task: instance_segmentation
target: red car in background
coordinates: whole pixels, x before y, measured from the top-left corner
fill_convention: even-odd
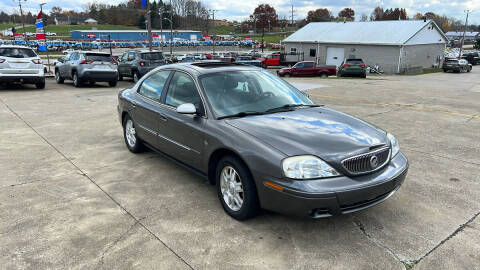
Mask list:
[[[289,68],[283,68],[276,72],[280,77],[301,76],[318,76],[325,77],[332,76],[336,75],[336,66],[317,66],[314,61],[303,61],[296,63],[293,67]]]

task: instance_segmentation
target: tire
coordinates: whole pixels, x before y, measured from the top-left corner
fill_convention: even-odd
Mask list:
[[[119,74],[118,77],[118,81],[123,81],[123,76]]]
[[[471,72],[472,69],[467,69],[467,72]]]
[[[290,73],[286,73],[285,72],[284,77],[289,78],[291,77]]]
[[[361,78],[366,78],[367,77],[366,73],[364,74],[363,75],[362,73]]]
[[[116,87],[117,85],[117,80],[113,80],[113,81],[108,82],[109,86],[112,87]]]
[[[132,78],[134,79],[132,79],[134,83],[137,83],[140,78],[140,76],[139,72],[135,70],[135,71],[132,72]]]
[[[248,169],[241,160],[233,156],[225,156],[217,163],[216,170],[216,183],[218,196],[224,210],[228,215],[237,220],[246,220],[254,217],[258,214],[260,207],[255,183]],[[233,179],[227,175],[233,175]],[[240,187],[241,191],[235,190]]]
[[[124,120],[123,122],[124,138],[126,145],[129,151],[133,153],[139,153],[143,151],[143,145],[142,141],[138,138],[133,121],[129,115],[127,115]],[[133,135],[132,133],[133,130]],[[134,137],[129,137],[132,136]]]
[[[445,69],[442,70],[444,71],[442,72],[447,73],[447,70]]]
[[[44,89],[45,87],[45,79],[44,79],[39,82],[35,84],[37,89]]]
[[[57,84],[63,84],[64,82],[64,78],[62,78],[58,70],[56,70],[55,73],[55,79]]]
[[[95,85],[95,81],[90,81],[89,84],[90,88],[91,87]]]
[[[80,81],[76,72],[74,72],[72,76],[73,83],[74,87],[80,87],[81,85]]]
[[[320,77],[323,78],[327,78],[328,76],[328,74],[323,72],[321,74],[320,72]]]

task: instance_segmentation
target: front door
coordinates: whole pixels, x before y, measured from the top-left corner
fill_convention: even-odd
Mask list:
[[[204,139],[203,127],[206,119],[204,111],[204,107],[197,88],[192,77],[185,73],[176,70],[170,81],[167,92],[164,99],[165,109],[163,112],[166,119],[159,122],[159,139],[166,149],[166,152],[175,158],[195,168],[200,169],[202,163],[201,159],[204,147],[203,143]],[[185,115],[176,112],[176,109],[180,104],[190,103],[194,104],[198,111],[198,115]]]

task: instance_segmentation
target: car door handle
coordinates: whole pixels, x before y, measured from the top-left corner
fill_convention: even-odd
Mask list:
[[[132,108],[135,108],[137,104],[136,102],[132,101]]]
[[[164,114],[158,113],[160,120],[166,122],[168,120],[166,116]]]

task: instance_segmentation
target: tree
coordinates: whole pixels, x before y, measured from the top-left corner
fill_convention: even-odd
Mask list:
[[[341,18],[346,18],[348,20],[353,21],[355,18],[355,11],[353,9],[349,8],[344,8],[338,13],[338,17]]]
[[[326,8],[320,8],[318,9],[313,11],[309,11],[306,19],[307,23],[314,22],[324,22],[331,21],[332,19],[332,15],[330,11]]]
[[[254,11],[252,15],[250,15],[251,20],[255,21],[256,19],[256,27],[259,28],[272,27],[277,26],[278,22],[278,16],[275,9],[271,6],[268,4],[262,4],[258,6],[257,6]]]
[[[417,12],[414,16],[413,19],[416,20],[423,20],[424,16],[422,13]]]
[[[373,21],[383,20],[384,16],[384,9],[380,7],[376,7],[373,11],[371,15],[370,16],[370,20]]]

